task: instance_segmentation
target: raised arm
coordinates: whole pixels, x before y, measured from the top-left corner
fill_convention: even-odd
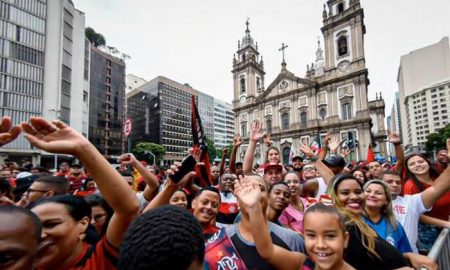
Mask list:
[[[143,193],[145,200],[149,201],[153,200],[152,199],[155,195],[159,187],[159,182],[156,176],[152,173],[146,168],[144,166],[141,162],[138,161],[132,153],[129,153],[122,155],[119,157],[119,161],[124,164],[129,165],[135,168],[143,178],[147,185]]]
[[[0,127],[0,147],[7,144],[16,139],[19,134],[20,134],[21,130],[20,126],[16,126],[12,127],[12,122],[10,117],[6,116],[5,116],[1,118]]]
[[[219,167],[219,174],[221,177],[224,173],[225,169],[226,157],[228,153],[228,148],[226,147],[222,149],[222,154],[221,161]]]
[[[320,174],[324,180],[327,185],[328,185],[331,180],[334,176],[334,174],[331,169],[330,169],[320,160],[316,157],[315,156],[312,150],[309,146],[305,145],[301,145],[301,150],[305,155],[306,157],[314,162],[314,165],[316,169]]]
[[[243,143],[243,139],[239,134],[235,134],[233,141],[233,146],[232,151],[230,155],[230,169],[232,173],[236,174],[236,156],[239,146]]]
[[[139,213],[139,204],[133,191],[122,177],[86,138],[62,122],[56,120],[51,123],[40,117],[31,117],[28,123],[21,123],[22,129],[26,132],[25,136],[33,146],[52,153],[59,153],[72,155],[78,158],[87,169],[95,180],[98,187],[107,202],[114,210],[114,214],[108,226],[106,237],[110,244],[116,247],[120,246],[124,235],[129,225]]]
[[[400,176],[404,167],[404,163],[405,161],[403,148],[402,148],[400,135],[397,133],[393,132],[389,134],[388,138],[388,142],[392,143],[394,145],[395,155],[397,160],[395,168],[395,172],[397,172]]]
[[[257,250],[260,256],[276,269],[286,269],[298,270],[303,264],[306,259],[304,254],[297,252],[292,252],[281,247],[274,245],[272,242],[269,231],[268,223],[264,215],[261,205],[261,192],[260,187],[256,184],[248,181],[248,176],[244,177],[240,176],[240,183],[237,179],[235,182],[235,194],[240,201],[245,205],[249,215],[250,226]]]
[[[331,131],[328,131],[323,141],[323,143],[322,148],[317,157],[319,161],[320,160],[324,160],[326,158],[329,144],[331,139]]]
[[[435,202],[447,192],[450,190],[450,166],[445,169],[433,183],[433,185],[426,189],[421,193],[422,200],[426,208],[431,208]],[[450,138],[446,141],[448,153],[447,154],[450,159]]]
[[[257,119],[252,123],[250,133],[249,140],[249,144],[247,150],[245,154],[243,165],[243,173],[246,174],[251,173],[253,165],[256,148],[257,143],[261,140],[264,135],[264,133],[262,127],[262,123]]]

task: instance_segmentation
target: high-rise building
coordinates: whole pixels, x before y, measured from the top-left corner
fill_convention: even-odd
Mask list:
[[[403,141],[407,149],[423,148],[427,140],[427,136],[448,123],[449,112],[447,107],[450,102],[450,56],[449,41],[448,37],[444,37],[437,43],[411,52],[401,57],[398,73],[399,101],[401,116],[401,128]]]
[[[147,82],[146,80],[135,75],[131,74],[127,74],[126,77],[126,93],[127,93],[142,85]]]
[[[216,149],[222,149],[226,148],[233,143],[234,133],[234,114],[232,110],[232,105],[218,99],[214,98],[214,141]]]
[[[121,155],[124,151],[124,146],[123,125],[125,121],[125,117],[124,113],[125,107],[125,74],[126,66],[124,60],[96,47],[91,44],[90,47],[91,52],[90,61],[90,86],[89,109],[89,139],[103,155],[107,157]]]
[[[90,89],[85,85],[88,78],[84,78],[85,40],[84,34],[85,22],[84,14],[76,9],[71,0],[25,1],[11,0],[13,1],[0,1],[0,55],[1,59],[0,72],[0,108],[2,115],[10,115],[15,123],[26,121],[32,116],[42,116],[48,119],[60,119],[73,127],[81,133],[87,134],[87,129],[83,129],[83,123],[87,115],[83,110],[88,101],[82,104],[77,97],[82,97]],[[40,163],[41,154],[47,155],[31,146],[21,135],[17,140],[3,147],[1,156],[13,159],[32,156],[34,164]]]
[[[216,148],[222,148],[229,145],[232,141],[234,132],[233,127],[233,116],[227,104],[193,88],[188,84],[182,84],[162,76],[158,76],[133,90],[127,93],[128,112],[128,116],[132,121],[131,143],[133,147],[140,142],[149,142],[159,144],[165,147],[166,153],[163,159],[163,165],[171,164],[175,161],[181,161],[186,155],[188,150],[193,144],[191,124],[192,102],[192,96],[196,98],[197,105],[203,128],[207,138],[215,143]],[[227,129],[231,123],[231,129]]]
[[[319,133],[322,138],[331,129],[341,140],[346,140],[348,134],[352,133],[357,145],[353,160],[366,159],[369,145],[374,138],[386,138],[385,134],[371,135],[371,121],[368,97],[368,70],[365,65],[364,36],[366,32],[363,9],[359,0],[347,1],[328,0],[322,13],[323,23],[322,29],[324,44],[323,51],[319,41],[315,62],[307,65],[305,77],[298,77],[288,70],[284,56],[285,44],[279,49],[283,52],[280,72],[273,81],[265,87],[264,78],[265,74],[263,61],[257,44],[251,36],[248,21],[247,28],[233,60],[233,79],[234,97],[233,104],[235,115],[235,128],[243,137],[248,137],[250,125],[256,118],[262,121],[264,127],[270,134],[274,145],[280,149],[282,162],[288,163],[291,145],[309,144]],[[257,163],[262,164],[267,148],[263,143],[257,146],[255,155]],[[239,151],[239,158],[243,159],[248,143],[244,142]]]

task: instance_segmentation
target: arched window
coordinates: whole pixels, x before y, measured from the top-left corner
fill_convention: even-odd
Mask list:
[[[240,80],[240,85],[241,93],[245,93],[246,90],[245,85],[245,78],[242,77]]]
[[[341,105],[342,119],[345,120],[350,120],[352,117],[352,107],[350,103],[345,103]]]
[[[338,55],[341,56],[348,54],[348,49],[347,38],[346,36],[342,36],[338,38]]]
[[[307,127],[307,113],[305,112],[301,112],[300,117],[300,126],[303,128]]]
[[[283,158],[283,162],[284,164],[288,164],[289,163],[290,149],[289,147],[284,147],[282,152]]]
[[[282,123],[282,130],[288,130],[289,128],[289,114],[287,113],[283,113],[281,117]]]
[[[269,118],[266,122],[267,131],[270,135],[272,132],[272,122]]]
[[[261,88],[260,90],[261,87],[261,85],[260,78],[258,77],[256,77],[256,91],[259,92],[260,92]]]

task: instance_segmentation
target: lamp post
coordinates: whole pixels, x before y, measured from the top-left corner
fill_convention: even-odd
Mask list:
[[[144,154],[149,154],[153,156],[153,165],[155,165],[156,161],[156,156],[150,151],[144,151]]]

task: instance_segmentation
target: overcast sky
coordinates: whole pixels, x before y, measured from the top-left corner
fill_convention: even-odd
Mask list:
[[[297,76],[304,77],[307,65],[315,60],[315,53],[319,35],[323,46],[321,27],[324,0],[158,0],[73,0],[75,7],[86,13],[86,24],[105,36],[107,44],[131,56],[127,63],[127,72],[149,80],[157,76],[162,75],[181,83],[188,83],[196,89],[228,102],[233,99],[232,68],[232,58],[237,49],[237,41],[244,36],[246,18],[250,17],[250,28],[252,37],[258,42],[260,52],[264,59],[266,75],[265,80],[266,87],[275,79],[281,68],[282,55],[278,50],[283,42],[287,44],[286,55],[287,68]],[[442,37],[450,35],[450,0],[421,1],[417,0],[360,0],[364,9],[366,30],[365,41],[366,65],[369,71],[369,100],[375,99],[375,92],[382,92],[386,102],[386,113],[390,113],[395,92],[398,88],[396,80],[400,56],[422,47],[438,42]]]

